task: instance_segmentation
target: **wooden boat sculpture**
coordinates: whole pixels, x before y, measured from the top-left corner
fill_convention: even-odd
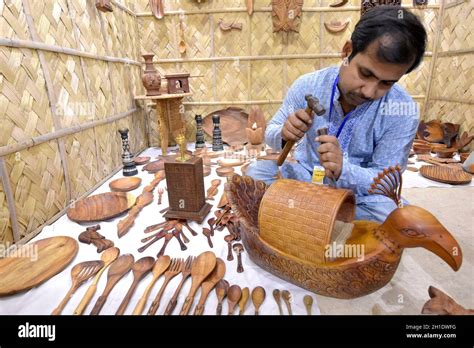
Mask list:
[[[262,268],[290,282],[321,295],[345,299],[360,297],[376,291],[388,283],[395,273],[405,248],[422,247],[429,250],[440,257],[456,271],[460,268],[462,261],[462,252],[457,242],[442,224],[430,213],[422,208],[410,205],[403,207],[401,201],[401,177],[400,166],[387,168],[374,179],[371,193],[384,195],[394,200],[398,206],[383,223],[368,221],[353,221],[355,213],[355,199],[351,190],[338,189],[286,179],[278,180],[269,186],[260,181],[254,181],[251,177],[234,175],[224,188],[233,210],[240,219],[242,241],[251,259]],[[344,246],[363,246],[364,256],[327,258],[325,254],[327,247],[337,241],[344,243]],[[353,224],[345,239],[335,235],[335,226]]]

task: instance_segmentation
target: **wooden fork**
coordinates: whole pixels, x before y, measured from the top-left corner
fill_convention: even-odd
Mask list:
[[[188,256],[188,257],[185,262],[181,272],[182,274],[182,279],[174,293],[172,298],[170,300],[164,313],[164,315],[171,315],[177,304],[177,299],[183,285],[186,280],[190,275],[191,273],[192,265],[196,258],[192,256]]]
[[[184,266],[184,260],[180,258],[180,259],[173,258],[170,266],[164,274],[165,278],[163,284],[151,305],[147,315],[155,315],[159,307],[161,298],[170,280],[178,274],[181,273]]]
[[[158,191],[158,205],[161,205],[162,201],[162,196],[166,189],[167,188],[163,188],[159,187],[157,193]]]

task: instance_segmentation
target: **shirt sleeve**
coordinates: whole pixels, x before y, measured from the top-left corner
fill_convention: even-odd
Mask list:
[[[373,181],[373,178],[377,176],[382,170],[391,166],[400,165],[403,172],[406,168],[409,154],[418,126],[418,115],[409,117],[404,117],[397,115],[387,115],[388,122],[386,124],[385,131],[375,147],[372,159],[368,164],[366,168],[350,162],[348,158],[344,155],[341,174],[336,183],[336,187],[351,189],[356,195],[367,195]]]
[[[283,126],[290,114],[295,112],[296,110],[304,108],[304,95],[305,77],[303,76],[296,80],[289,89],[285,97],[282,105],[267,125],[265,133],[265,141],[274,151],[282,151],[282,138],[281,134]]]

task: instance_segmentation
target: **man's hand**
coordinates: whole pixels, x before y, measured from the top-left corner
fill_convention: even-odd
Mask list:
[[[322,135],[318,137],[315,140],[321,143],[318,149],[320,160],[321,165],[325,168],[326,175],[331,179],[338,180],[339,176],[340,176],[342,171],[343,157],[337,137],[330,135]]]
[[[312,117],[305,112],[302,108],[294,113],[290,114],[282,129],[282,139],[286,141],[291,140],[296,142],[301,139],[311,126],[312,122]]]

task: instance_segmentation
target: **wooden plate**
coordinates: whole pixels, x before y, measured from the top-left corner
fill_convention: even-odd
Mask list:
[[[109,192],[91,196],[75,202],[74,207],[69,208],[67,211],[67,216],[72,220],[78,222],[86,222],[107,220],[121,214],[132,207],[135,203],[136,198],[129,193],[119,192]]]
[[[112,191],[121,192],[127,192],[135,189],[141,185],[142,179],[137,177],[125,177],[123,178],[115,179],[109,183],[109,186]]]
[[[472,180],[472,175],[467,173],[462,170],[453,169],[448,167],[434,166],[422,166],[419,171],[422,176],[434,181],[450,184],[456,185],[461,184],[469,184]]]
[[[139,156],[134,158],[134,163],[137,165],[141,165],[145,164],[149,162],[151,157],[147,156]]]
[[[219,167],[215,169],[218,176],[225,177],[229,176],[234,174],[234,168],[232,167]]]
[[[142,171],[149,171],[147,172],[153,174],[161,170],[164,170],[164,165],[165,161],[161,159],[160,160],[154,161],[151,162],[145,165],[142,169]]]
[[[44,239],[24,245],[6,257],[0,260],[0,296],[6,296],[30,289],[46,281],[63,270],[76,256],[78,249],[78,242],[72,238],[64,236],[58,236]]]
[[[228,107],[228,108],[216,111],[209,114],[203,119],[203,129],[207,135],[209,135],[212,139],[213,126],[212,115],[217,114],[220,116],[220,127],[222,134],[222,141],[229,145],[245,144],[247,141],[246,131],[248,115],[243,109],[235,107]]]

